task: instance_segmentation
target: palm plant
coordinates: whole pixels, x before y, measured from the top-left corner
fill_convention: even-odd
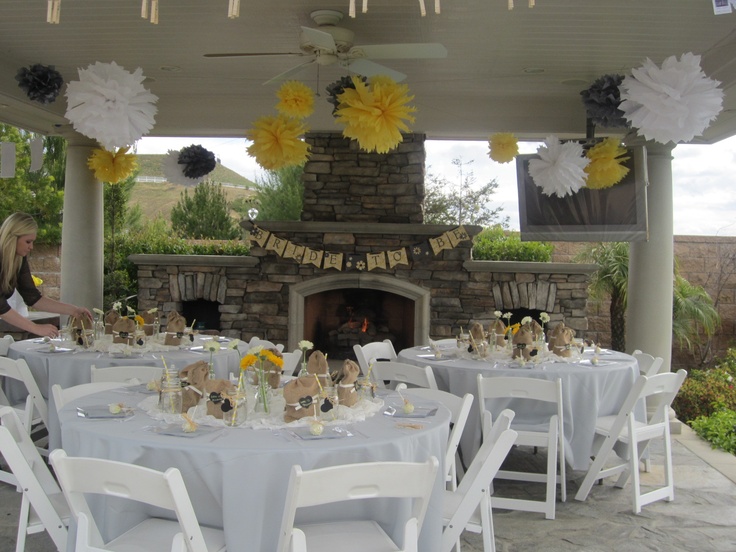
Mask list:
[[[700,335],[701,331],[709,338],[714,335],[720,324],[720,317],[712,299],[702,286],[693,285],[677,273],[674,282],[673,307],[673,336],[678,342],[681,349],[686,348],[692,353],[696,347],[695,338]]]

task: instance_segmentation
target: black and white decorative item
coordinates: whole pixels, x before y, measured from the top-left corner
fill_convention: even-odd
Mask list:
[[[561,197],[574,194],[585,185],[585,168],[589,163],[589,159],[583,156],[583,147],[576,142],[569,142],[561,143],[557,136],[551,135],[546,138],[544,146],[540,146],[537,151],[541,159],[530,159],[529,164],[529,173],[536,185],[542,189],[542,193],[549,196],[554,195]]]
[[[333,116],[339,104],[337,96],[343,93],[346,88],[355,89],[355,85],[352,76],[344,76],[326,87],[326,91],[328,95],[327,101],[333,105]],[[367,82],[366,77],[361,76],[359,77],[363,82]]]
[[[28,67],[23,67],[19,69],[15,77],[18,82],[19,87],[24,91],[30,100],[45,104],[53,103],[59,94],[64,83],[62,75],[52,66],[47,66],[40,64],[35,64]]]
[[[619,87],[624,78],[622,75],[608,74],[599,78],[587,89],[581,92],[582,100],[589,118],[597,125],[608,128],[615,127],[628,127],[629,123],[624,116],[624,112],[619,108],[621,100]]]
[[[191,145],[180,150],[178,162],[182,167],[182,171],[185,177],[191,179],[202,179],[210,173],[216,168],[217,162],[214,154],[200,145]]]

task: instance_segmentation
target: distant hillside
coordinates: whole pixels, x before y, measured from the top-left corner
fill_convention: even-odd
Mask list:
[[[195,186],[186,186],[167,182],[137,181],[131,195],[131,205],[140,205],[145,220],[155,219],[160,214],[164,219],[169,220],[171,210],[178,202],[184,190],[188,190],[190,197],[193,192]],[[223,189],[229,201],[242,197],[247,198],[254,196],[255,192],[251,188],[255,187],[254,183],[235,172],[219,164],[208,177],[209,180],[223,184]],[[138,178],[144,177],[163,178],[162,159],[166,156],[162,155],[145,154],[137,156],[139,168]],[[234,212],[233,217],[239,218]]]

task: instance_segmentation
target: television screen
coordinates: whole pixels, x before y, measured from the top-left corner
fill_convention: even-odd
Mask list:
[[[609,188],[598,190],[585,188],[563,198],[544,195],[528,173],[529,159],[539,158],[538,154],[521,154],[516,157],[521,240],[577,241],[584,242],[609,241],[648,241],[646,190],[648,184],[647,173],[646,150],[642,145],[628,148],[628,160],[624,163],[629,169],[627,176],[619,183]]]

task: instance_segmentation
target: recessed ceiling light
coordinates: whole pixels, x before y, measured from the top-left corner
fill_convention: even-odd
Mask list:
[[[178,72],[182,71],[180,66],[170,65],[165,65],[160,67],[160,70],[166,72]]]
[[[546,71],[542,68],[536,67],[528,67],[523,69],[523,72],[527,74],[540,74],[545,72]]]

